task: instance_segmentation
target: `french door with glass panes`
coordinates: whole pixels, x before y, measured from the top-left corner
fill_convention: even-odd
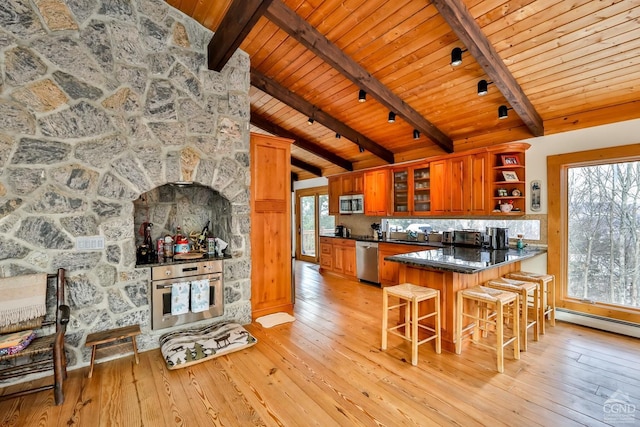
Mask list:
[[[319,187],[315,188],[305,189],[296,191],[296,259],[317,263],[319,259],[319,235],[333,235],[335,231],[335,223],[334,216],[329,215],[328,208],[329,203],[327,187]]]

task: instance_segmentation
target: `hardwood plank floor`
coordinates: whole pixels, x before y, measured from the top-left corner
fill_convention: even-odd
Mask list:
[[[537,342],[531,342],[519,361],[513,360],[506,351],[504,375],[495,372],[495,354],[482,348],[470,346],[460,355],[445,352],[436,355],[430,343],[419,348],[419,366],[411,366],[409,345],[396,337],[390,337],[388,351],[380,351],[382,293],[379,288],[330,275],[320,276],[312,265],[298,261],[296,265],[296,288],[295,322],[267,329],[255,323],[245,327],[259,340],[254,347],[180,370],[168,371],[158,349],[141,353],[139,366],[129,357],[98,364],[91,379],[86,378],[88,367],[70,371],[65,387],[65,403],[57,408],[49,391],[0,402],[0,426],[374,426],[448,425],[471,426],[551,426],[608,425],[604,407],[606,400],[616,392],[625,393],[636,407],[640,407],[640,345],[638,340],[560,322]],[[0,390],[4,394],[25,385],[17,385]]]

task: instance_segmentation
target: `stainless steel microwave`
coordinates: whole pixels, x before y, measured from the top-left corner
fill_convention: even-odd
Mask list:
[[[357,195],[344,195],[339,197],[339,213],[343,214],[364,213],[364,198],[362,194]]]

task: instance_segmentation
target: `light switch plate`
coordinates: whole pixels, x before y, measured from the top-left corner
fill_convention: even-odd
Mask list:
[[[104,250],[105,246],[105,240],[104,236],[79,236],[76,240],[76,250],[81,251],[100,250]]]

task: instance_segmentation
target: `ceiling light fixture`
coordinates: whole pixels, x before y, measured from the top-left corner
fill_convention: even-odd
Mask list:
[[[414,140],[418,140],[420,137],[420,132],[416,129],[414,129],[413,132],[413,138]]]
[[[458,66],[462,64],[462,53],[467,51],[467,49],[462,49],[458,47],[457,47],[452,50],[451,55],[451,65],[455,67],[456,66]]]
[[[366,150],[361,146],[359,146],[359,152],[362,153]]]
[[[312,125],[314,123],[314,119],[311,117],[309,117],[308,120],[308,125]]]
[[[498,109],[498,118],[501,119],[506,119],[508,116],[508,110],[510,110],[513,108],[508,108],[508,107],[504,105],[500,105]]]
[[[361,102],[361,103],[366,101],[366,91],[365,91],[361,89],[359,91],[358,97],[358,101]]]
[[[487,81],[483,79],[478,82],[477,87],[477,93],[479,96],[483,96],[487,94],[488,92],[488,85],[493,83],[491,82],[487,82]]]
[[[341,139],[341,135],[340,133],[336,133],[335,136],[336,139]]]
[[[396,115],[397,114],[391,111],[388,115],[388,122],[390,123],[394,123],[395,121]]]

